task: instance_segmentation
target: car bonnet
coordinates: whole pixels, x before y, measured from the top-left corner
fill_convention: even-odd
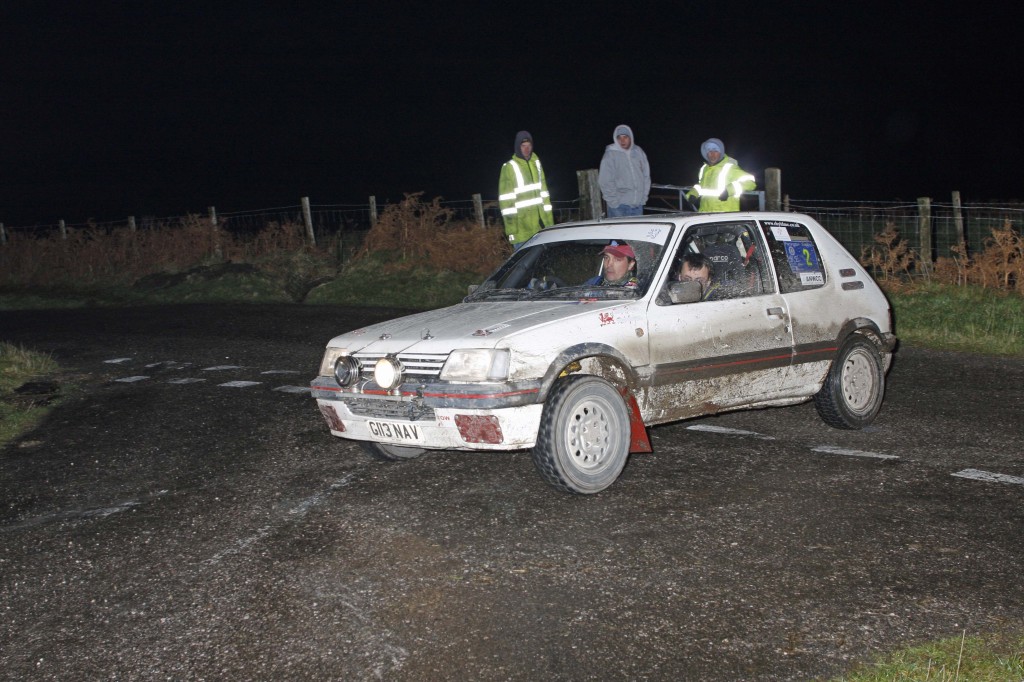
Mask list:
[[[351,354],[363,351],[387,354],[405,352],[434,353],[447,353],[456,348],[493,348],[508,338],[560,320],[564,320],[583,315],[592,315],[598,310],[623,305],[623,301],[560,301],[556,303],[546,302],[520,302],[464,303],[446,308],[411,315],[361,328],[335,337],[329,343],[330,347],[347,349]]]

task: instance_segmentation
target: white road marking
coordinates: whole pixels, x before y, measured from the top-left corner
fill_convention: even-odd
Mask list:
[[[181,378],[177,379],[167,380],[167,384],[189,384],[203,382],[207,380],[204,378]]]
[[[172,360],[167,360],[148,364],[144,366],[146,369],[150,369],[163,366],[174,369],[182,369],[191,366],[192,363],[183,363]]]
[[[75,509],[29,518],[0,527],[0,530],[12,530],[33,527],[52,522],[72,521],[78,519],[104,518],[139,506],[145,502],[166,494],[168,490],[161,490],[154,493],[145,495],[141,499],[125,500],[108,506],[88,509]]]
[[[1024,485],[1024,477],[989,472],[968,468],[952,474],[951,476],[982,481]]]
[[[120,358],[110,359],[103,361],[106,364],[118,364],[130,361],[133,359],[129,357],[124,358]]]
[[[268,370],[261,372],[261,374],[268,375],[281,375],[286,374],[288,375],[297,374],[301,373],[297,370]]]
[[[887,460],[892,460],[899,459],[898,456],[859,450],[842,448],[834,446],[823,445],[812,448],[812,451],[847,456],[856,457],[873,458]]]
[[[106,517],[116,513],[122,512],[141,504],[138,500],[127,501],[110,507],[92,509],[84,511],[79,515],[84,518],[99,517]]]
[[[768,440],[775,440],[775,437],[761,434],[751,431],[711,425],[700,424],[696,424],[687,427],[688,430],[700,431],[727,435],[750,436],[761,439]]]
[[[267,537],[279,526],[293,521],[296,517],[300,519],[313,507],[323,502],[331,492],[349,485],[356,473],[351,473],[331,484],[327,489],[312,495],[304,500],[288,511],[284,517],[280,517],[274,522],[260,527],[251,535],[238,541],[232,546],[220,551],[204,562],[208,565],[216,564],[226,557],[240,553]]]
[[[240,369],[242,366],[232,365],[217,365],[217,366],[204,367],[202,371],[216,371],[223,370]]]
[[[115,380],[116,382],[129,383],[145,380],[151,378],[147,376],[138,375],[136,376],[131,376],[118,379]]]
[[[289,393],[311,393],[310,387],[306,386],[297,386],[283,385],[285,386],[280,386],[273,389],[275,391]]]
[[[232,381],[220,384],[217,385],[223,387],[228,387],[241,388],[253,386],[262,384],[261,382],[239,380],[235,381]]]

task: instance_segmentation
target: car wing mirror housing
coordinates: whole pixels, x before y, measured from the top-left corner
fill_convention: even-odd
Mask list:
[[[669,287],[669,298],[673,304],[688,303],[696,302],[701,300],[702,291],[700,282],[696,281],[672,282]]]

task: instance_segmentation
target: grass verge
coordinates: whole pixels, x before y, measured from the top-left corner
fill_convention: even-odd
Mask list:
[[[982,637],[957,637],[900,650],[874,663],[860,665],[849,674],[835,679],[836,682],[1018,682],[1024,679],[1024,637],[1011,637],[1003,635],[990,635]]]
[[[480,283],[484,278],[478,274],[420,267],[405,269],[390,269],[386,260],[377,256],[370,256],[350,265],[333,280],[310,291],[306,298],[308,303],[359,306],[388,307],[426,310],[452,305],[461,301],[468,293],[468,285]]]
[[[30,381],[43,379],[56,373],[59,369],[58,365],[51,357],[4,342],[0,342],[0,447],[35,427],[49,412],[50,404],[38,404],[28,399],[18,399],[15,390]]]
[[[893,306],[897,335],[902,343],[942,350],[950,350],[999,355],[1024,356],[1024,297],[1018,295],[981,287],[934,284],[922,284],[910,289],[889,290],[887,294]]]

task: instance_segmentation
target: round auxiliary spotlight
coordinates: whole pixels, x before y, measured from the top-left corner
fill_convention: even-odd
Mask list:
[[[374,378],[377,384],[382,388],[389,391],[398,387],[402,381],[402,367],[397,358],[389,357],[385,357],[377,361],[374,370]]]
[[[353,386],[359,380],[361,367],[358,361],[355,357],[348,355],[344,355],[339,357],[335,363],[334,370],[334,376],[339,385],[346,388]]]

